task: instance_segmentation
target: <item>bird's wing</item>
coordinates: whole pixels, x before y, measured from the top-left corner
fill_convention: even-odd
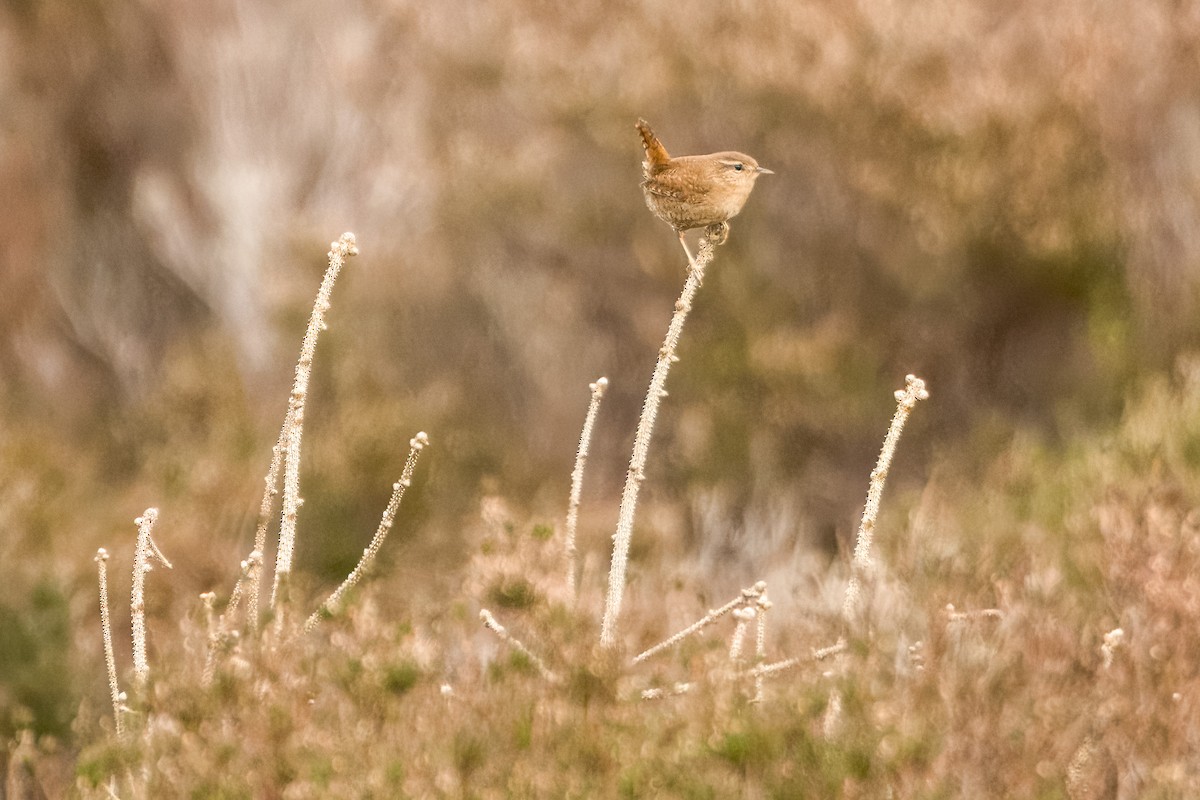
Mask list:
[[[642,182],[641,186],[645,192],[661,197],[678,200],[682,200],[686,197],[696,199],[703,197],[709,192],[708,186],[691,186],[686,192],[681,188],[671,186],[651,178],[648,178]]]

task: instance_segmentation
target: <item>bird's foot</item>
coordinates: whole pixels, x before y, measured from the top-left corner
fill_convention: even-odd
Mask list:
[[[705,230],[706,237],[715,245],[723,245],[727,240],[729,235],[730,227],[728,223],[724,221],[707,226]]]

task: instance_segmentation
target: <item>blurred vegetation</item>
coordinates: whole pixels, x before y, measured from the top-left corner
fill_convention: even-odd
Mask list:
[[[886,398],[907,371],[928,379],[934,397],[912,425],[892,482],[901,495],[954,476],[998,492],[998,500],[952,492],[964,517],[1009,520],[961,547],[1002,573],[1031,558],[1019,533],[1037,522],[1055,549],[1074,545],[1061,521],[1101,495],[1067,483],[1074,451],[1120,422],[1128,398],[1172,380],[1200,335],[1200,73],[1196,10],[1173,3],[934,2],[918,5],[785,0],[717,9],[699,2],[566,7],[526,0],[493,4],[265,3],[193,7],[84,0],[25,0],[0,7],[0,417],[0,626],[13,651],[0,660],[0,736],[24,727],[63,738],[79,701],[101,696],[90,555],[102,544],[119,560],[132,552],[132,518],[151,504],[162,509],[161,542],[179,568],[151,597],[151,614],[176,620],[198,592],[227,584],[249,547],[262,477],[282,417],[293,361],[328,239],[350,228],[363,249],[341,280],[318,355],[305,444],[299,585],[313,592],[342,578],[370,537],[415,430],[428,430],[435,443],[408,496],[381,572],[414,594],[457,587],[481,501],[498,496],[544,523],[561,515],[589,380],[611,379],[589,467],[582,545],[602,563],[639,405],[684,268],[672,232],[646,211],[637,188],[641,151],[631,121],[645,115],[673,153],[744,150],[778,173],[760,183],[699,295],[656,434],[641,524],[660,535],[635,539],[634,559],[653,569],[681,536],[680,559],[735,553],[741,570],[768,555],[745,542],[765,517],[780,516],[785,536],[828,551],[846,543],[888,413]],[[745,781],[762,770],[746,753],[753,730],[707,743]],[[466,734],[451,741],[461,775],[488,775],[487,747]],[[546,601],[535,584],[497,581],[490,592],[514,611]],[[1118,484],[1162,467],[1145,453],[1109,476]],[[628,795],[644,794],[650,777],[633,766],[621,780]],[[1042,455],[1009,473],[1004,465],[1030,451]],[[1191,474],[1186,439],[1179,486]],[[403,663],[390,686],[409,684]],[[687,784],[687,759],[672,773]]]
[[[36,734],[62,736],[69,732],[75,709],[76,678],[69,662],[71,651],[70,623],[66,600],[57,586],[41,584],[18,607],[0,606],[0,638],[6,643],[0,652],[0,705],[6,717],[0,721],[0,734],[8,741],[18,729],[31,728]]]
[[[1139,391],[1111,433],[1080,436],[1064,449],[1027,437],[987,467],[987,480],[977,484],[949,465],[917,493],[894,493],[882,525],[867,626],[840,661],[808,662],[768,679],[762,703],[750,702],[752,681],[729,678],[727,619],[638,667],[616,668],[595,653],[597,586],[586,590],[575,612],[554,598],[563,576],[546,570],[558,555],[537,526],[494,509],[453,598],[406,598],[400,615],[388,612],[384,578],[313,636],[280,650],[248,644],[222,660],[213,688],[199,688],[201,629],[187,620],[162,641],[150,713],[135,740],[123,745],[96,728],[95,716],[76,724],[90,735],[76,762],[58,768],[82,796],[105,796],[110,778],[149,794],[191,792],[198,796],[601,797],[1046,797],[1191,797],[1200,789],[1200,765],[1194,752],[1200,649],[1194,621],[1199,611],[1200,368],[1193,363]],[[774,661],[832,643],[837,632],[844,570],[835,566],[773,583],[766,658]],[[496,609],[506,624],[567,680],[550,685],[525,657],[482,633],[456,606],[481,597],[487,585],[513,577],[536,584],[537,597]],[[691,585],[640,598],[624,617],[627,645],[653,642],[704,612],[704,592]],[[682,679],[693,685],[686,694],[649,702],[637,700],[644,687],[669,688]],[[669,574],[680,562],[668,557],[655,568]],[[1117,627],[1121,644],[1102,648]],[[137,764],[154,764],[141,779]]]

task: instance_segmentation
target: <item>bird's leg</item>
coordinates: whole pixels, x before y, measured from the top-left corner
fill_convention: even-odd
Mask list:
[[[689,264],[689,271],[694,270],[696,265],[693,257],[686,243],[683,231],[678,231],[678,234],[681,245],[687,256]]]

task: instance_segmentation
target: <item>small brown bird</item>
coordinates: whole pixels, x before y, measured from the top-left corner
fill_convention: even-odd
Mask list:
[[[695,263],[684,239],[684,231],[706,226],[721,244],[728,233],[727,221],[740,212],[760,175],[774,173],[743,153],[730,151],[702,155],[671,157],[645,120],[640,118],[635,125],[643,139],[646,157],[643,163],[644,180],[641,184],[647,205],[654,214],[672,226],[677,232],[690,264]]]

